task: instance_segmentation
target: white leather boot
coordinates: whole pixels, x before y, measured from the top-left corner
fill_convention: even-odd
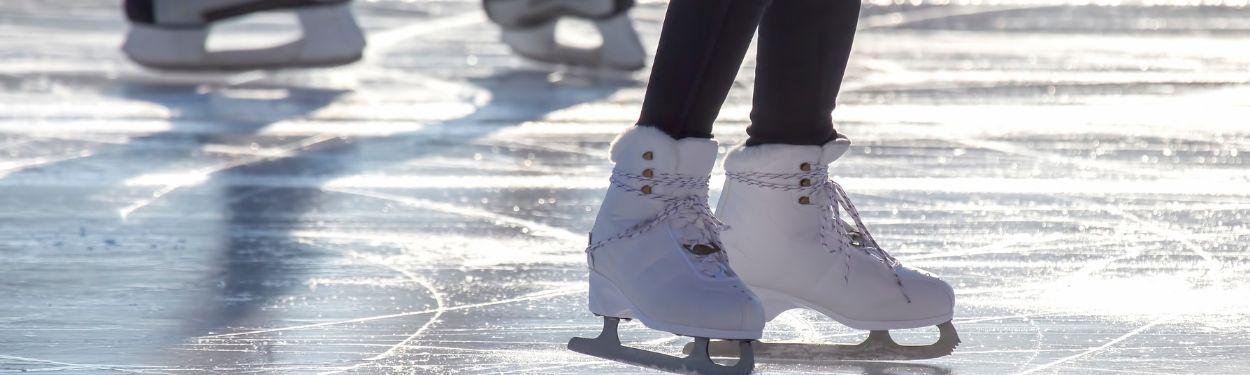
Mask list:
[[[718,226],[707,203],[708,179],[719,148],[714,140],[691,138],[675,140],[655,128],[635,127],[622,134],[612,145],[611,156],[616,165],[609,188],[591,233],[591,244],[588,250],[590,274],[590,310],[599,315],[638,319],[648,327],[687,336],[739,339],[755,339],[761,336],[764,320],[759,302],[732,270],[723,251],[719,251]]]
[[[708,373],[749,371],[752,365],[749,342],[739,342],[742,360],[735,367],[720,367],[707,358],[707,338],[742,340],[759,339],[764,325],[764,312],[758,300],[731,268],[718,236],[722,225],[714,217],[708,204],[708,180],[718,149],[717,143],[709,139],[688,138],[677,140],[654,128],[634,127],[620,135],[611,147],[611,159],[615,164],[610,185],[593,228],[588,249],[590,311],[605,318],[604,332],[596,339],[573,338],[568,345],[572,350],[601,357],[670,371]],[[621,346],[615,332],[618,318],[637,319],[649,328],[695,337],[701,353],[683,359]]]
[[[764,145],[734,148],[725,161],[726,181],[715,215],[732,228],[722,235],[732,266],[763,302],[768,320],[789,309],[805,308],[817,311],[852,328],[870,330],[916,328],[949,322],[953,316],[954,294],[949,285],[926,272],[904,266],[880,248],[861,221],[855,207],[840,186],[828,178],[828,166],[849,150],[849,139],[839,138],[822,146]],[[853,225],[841,221],[848,216]]]

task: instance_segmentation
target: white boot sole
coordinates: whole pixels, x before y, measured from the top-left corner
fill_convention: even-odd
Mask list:
[[[928,327],[951,321],[953,317],[953,312],[923,319],[894,321],[875,321],[851,319],[819,306],[815,304],[779,291],[750,286],[751,290],[760,298],[765,310],[766,321],[771,321],[785,311],[798,308],[806,308],[820,313],[851,328],[863,330],[889,330]]]
[[[713,338],[733,340],[755,340],[761,337],[762,331],[746,331],[711,329],[670,323],[654,319],[645,315],[628,300],[611,281],[594,270],[590,270],[589,306],[592,313],[603,316],[630,319],[636,319],[651,329],[669,332],[683,336]]]

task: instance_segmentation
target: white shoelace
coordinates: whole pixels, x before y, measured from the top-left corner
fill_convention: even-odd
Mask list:
[[[820,205],[825,214],[821,215],[823,221],[820,232],[821,243],[830,253],[843,255],[844,282],[849,282],[850,256],[849,249],[859,249],[868,255],[873,257],[892,272],[904,298],[910,303],[910,298],[903,289],[902,282],[897,270],[901,263],[878,245],[862,220],[858,211],[843,188],[829,177],[827,167],[815,167],[812,171],[788,174],[758,173],[726,173],[726,177],[738,182],[769,189],[791,191],[803,191],[809,196],[823,193],[828,203]],[[862,240],[858,247],[852,239],[852,235],[843,224],[842,217],[843,209],[850,216]],[[815,182],[806,187],[796,183],[782,184],[771,182],[776,180],[799,181],[804,179]],[[836,236],[836,241],[829,241],[828,234],[831,230]]]
[[[614,169],[610,179],[611,184],[617,188],[634,193],[643,198],[664,202],[665,206],[658,215],[612,237],[593,242],[585,250],[593,256],[594,251],[610,243],[635,236],[648,231],[663,223],[672,221],[680,233],[683,246],[690,247],[701,244],[713,246],[720,250],[710,254],[700,255],[689,251],[683,252],[695,262],[700,272],[709,277],[716,278],[735,276],[728,264],[728,259],[719,237],[720,231],[727,230],[728,226],[714,216],[708,202],[707,192],[709,181],[709,177],[694,177],[676,174],[656,173],[651,178]],[[649,194],[631,186],[626,181],[650,185],[653,189],[660,187],[692,190],[696,192],[685,196],[678,196],[659,194],[653,190]]]

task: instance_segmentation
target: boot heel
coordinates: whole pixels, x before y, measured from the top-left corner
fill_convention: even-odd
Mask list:
[[[589,279],[589,307],[592,313],[603,316],[631,319],[633,318],[632,310],[628,301],[611,282],[591,269]]]
[[[754,294],[759,298],[764,308],[765,321],[771,321],[782,313],[791,309],[798,308],[798,306],[790,302],[788,298],[779,293],[764,289],[753,289]]]

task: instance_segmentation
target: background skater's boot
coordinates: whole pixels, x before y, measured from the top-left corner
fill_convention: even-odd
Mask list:
[[[645,66],[646,53],[627,13],[634,4],[634,0],[484,0],[484,6],[490,19],[503,28],[501,39],[520,55],[533,60],[549,63],[620,70],[637,70]],[[557,22],[564,17],[583,19],[593,23],[602,41],[598,47],[584,48],[562,44],[557,37]]]
[[[954,294],[949,285],[925,272],[903,266],[880,247],[862,222],[855,207],[841,187],[828,177],[828,166],[849,149],[849,139],[839,138],[822,146],[764,145],[734,148],[725,159],[726,181],[716,212],[717,217],[731,227],[722,237],[734,268],[763,302],[768,320],[789,309],[805,308],[817,311],[852,328],[874,331],[866,342],[858,345],[762,344],[755,350],[761,358],[797,360],[808,359],[907,359],[930,358],[949,354],[959,341],[950,322],[953,316]],[[924,327],[938,324],[942,336],[937,343],[927,346],[900,346],[890,339],[886,330]],[[841,220],[849,216],[850,223]]]
[[[589,305],[591,312],[605,318],[604,332],[596,339],[575,338],[569,342],[569,349],[596,356],[676,372],[719,373],[749,372],[753,364],[748,340],[760,338],[764,322],[763,308],[731,268],[718,236],[721,225],[713,216],[708,203],[708,177],[716,158],[718,144],[711,139],[691,138],[675,140],[655,128],[635,127],[622,134],[611,146],[611,158],[615,164],[610,185],[591,234],[591,243],[587,250],[589,270]],[[697,338],[695,343],[704,350],[684,359],[621,346],[616,335],[616,325],[619,318],[636,319],[649,328]],[[738,365],[727,367],[711,363],[706,354],[707,338],[740,340],[734,344],[742,353]]]
[[[124,7],[131,26],[122,49],[132,61],[151,68],[170,70],[219,71],[312,67],[342,65],[360,60],[365,44],[364,36],[351,13],[350,0],[126,0]],[[268,48],[209,51],[207,43],[213,25],[218,22],[259,12],[291,9],[297,14],[302,33],[300,38],[292,42]]]

